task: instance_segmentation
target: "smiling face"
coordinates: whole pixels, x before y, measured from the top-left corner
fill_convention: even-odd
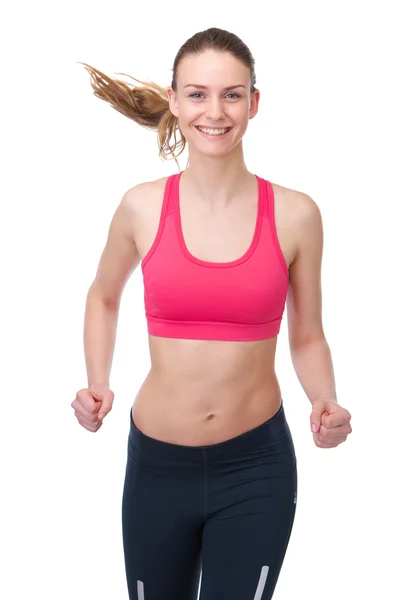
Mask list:
[[[249,67],[229,53],[209,50],[199,54],[190,54],[184,57],[178,66],[176,94],[169,86],[168,91],[170,110],[178,119],[180,128],[189,144],[190,153],[195,150],[206,155],[215,156],[227,154],[239,144],[248,126],[248,121],[257,114],[260,93],[257,89],[252,95],[250,89],[251,81]]]

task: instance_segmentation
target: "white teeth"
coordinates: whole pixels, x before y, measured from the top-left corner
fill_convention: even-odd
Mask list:
[[[210,129],[206,129],[201,127],[197,127],[199,130],[206,134],[213,135],[221,135],[228,131],[229,128],[225,128],[220,130]]]

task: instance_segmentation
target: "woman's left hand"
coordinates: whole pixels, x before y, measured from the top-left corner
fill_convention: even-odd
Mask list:
[[[348,435],[352,432],[352,428],[350,424],[351,416],[348,410],[340,406],[337,402],[333,401],[316,400],[312,404],[312,410],[310,418],[311,428],[316,446],[323,448],[332,448],[337,446],[346,440]]]

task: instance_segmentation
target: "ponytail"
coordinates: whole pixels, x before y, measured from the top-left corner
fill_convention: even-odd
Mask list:
[[[129,76],[141,85],[137,86],[130,85],[120,80],[111,78],[93,67],[85,63],[81,63],[90,74],[90,80],[95,96],[110,103],[114,109],[147,129],[158,131],[158,141],[159,155],[162,159],[169,160],[172,155],[180,171],[177,157],[185,150],[186,139],[179,127],[178,120],[170,110],[167,89],[160,86],[153,82],[143,82]],[[173,135],[175,143],[169,144]],[[177,140],[177,131],[178,131],[181,139]],[[177,147],[179,151],[175,154]]]

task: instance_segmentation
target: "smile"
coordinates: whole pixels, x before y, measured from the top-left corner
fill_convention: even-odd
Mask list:
[[[210,137],[222,138],[226,136],[232,128],[232,127],[223,128],[219,129],[215,128],[208,128],[197,126],[195,126],[197,130],[205,136]]]

